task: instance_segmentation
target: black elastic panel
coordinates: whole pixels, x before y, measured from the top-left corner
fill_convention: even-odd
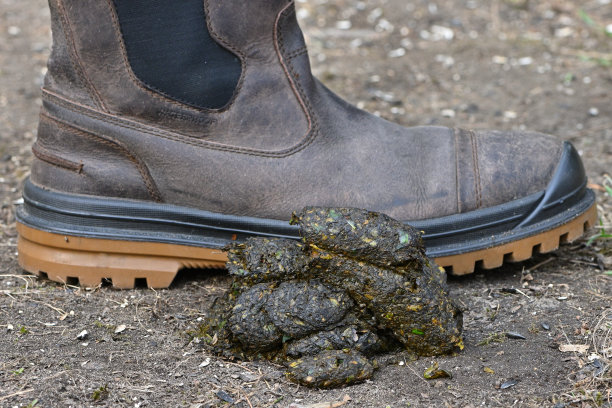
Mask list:
[[[136,76],[149,87],[179,101],[198,107],[212,109],[221,108],[229,102],[237,86],[241,73],[241,65],[239,59],[232,53],[215,42],[209,34],[204,13],[204,2],[200,0],[114,0],[115,5],[130,65]]]

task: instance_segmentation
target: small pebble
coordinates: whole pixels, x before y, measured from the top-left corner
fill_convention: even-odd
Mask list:
[[[19,27],[15,26],[9,26],[7,30],[8,34],[12,36],[16,36],[20,34],[21,33],[21,29]]]
[[[518,384],[518,381],[514,380],[510,380],[505,382],[500,385],[500,389],[506,389],[514,386]]]
[[[402,101],[397,98],[396,98],[394,94],[377,90],[373,92],[373,94],[376,98],[388,103],[397,103]]]
[[[234,400],[229,394],[222,390],[218,390],[216,394],[218,398],[219,398],[224,401],[229,403],[232,404],[234,403]]]
[[[550,329],[550,327],[548,323],[544,322],[543,323],[542,321],[541,326],[544,330],[549,331]]]
[[[377,32],[391,32],[395,29],[392,23],[385,19],[380,19],[375,28]]]
[[[591,116],[595,117],[599,115],[599,110],[595,107],[591,107],[588,112],[590,116]]]
[[[126,325],[122,325],[124,324],[117,326],[114,332],[116,334],[118,334],[126,330]]]
[[[242,381],[247,382],[252,382],[256,381],[261,377],[258,375],[253,373],[247,372],[241,372],[239,376]]]
[[[435,56],[436,61],[441,63],[446,67],[450,67],[454,65],[455,61],[453,57],[447,55],[439,54]]]
[[[444,117],[450,118],[454,118],[456,114],[454,110],[450,109],[444,109],[441,111],[441,115]]]
[[[452,40],[454,37],[454,31],[451,29],[447,27],[435,25],[434,24],[431,28],[432,39],[435,41],[442,40]]]
[[[519,333],[515,332],[507,332],[506,335],[507,338],[514,339],[526,340],[526,337]]]
[[[310,11],[302,7],[300,7],[297,11],[297,15],[298,19],[305,19],[309,17],[310,17]]]
[[[83,330],[78,334],[76,338],[79,340],[86,340],[84,339],[88,338],[89,334],[87,330]]]
[[[570,27],[564,27],[557,29],[554,33],[555,37],[562,38],[566,38],[571,36],[574,34],[574,30]]]
[[[607,365],[603,363],[598,359],[594,359],[592,362],[593,367],[597,370],[593,373],[594,377],[599,377],[605,373],[607,371],[608,367]]]
[[[502,288],[501,287],[500,292],[504,293],[517,294],[519,293],[517,289],[515,288]]]
[[[398,48],[390,51],[389,50],[388,57],[392,58],[396,58],[404,56],[406,54],[406,50],[403,48]]]
[[[347,20],[343,20],[341,21],[337,21],[336,24],[336,28],[342,30],[349,30],[352,26],[352,25],[351,21]]]
[[[587,358],[590,362],[592,362],[601,358],[602,357],[595,353],[591,353]]]
[[[381,17],[383,13],[383,10],[380,8],[375,8],[369,13],[367,17],[367,21],[370,23],[373,23]]]

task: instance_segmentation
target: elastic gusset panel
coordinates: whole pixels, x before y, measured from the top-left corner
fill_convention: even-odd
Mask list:
[[[209,109],[220,109],[229,103],[238,84],[241,73],[241,64],[237,56],[217,43],[211,36],[207,27],[203,0],[114,0],[116,10],[130,65],[136,76],[148,87],[178,101],[197,107]]]

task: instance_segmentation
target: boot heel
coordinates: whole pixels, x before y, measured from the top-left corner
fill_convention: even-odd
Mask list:
[[[98,239],[56,234],[35,229],[18,222],[17,227],[19,234],[18,249],[20,266],[26,271],[60,283],[78,285],[86,287],[95,287],[101,284],[103,280],[111,282],[113,287],[121,289],[134,288],[136,282],[145,282],[149,288],[166,288],[171,284],[179,270],[183,268],[224,268],[227,260],[226,254],[222,250],[172,244]]]

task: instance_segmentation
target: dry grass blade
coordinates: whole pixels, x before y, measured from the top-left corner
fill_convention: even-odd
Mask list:
[[[592,342],[595,353],[602,357],[605,363],[612,364],[612,311],[606,310],[599,319],[593,331]]]
[[[612,405],[612,310],[605,310],[598,319],[592,332],[591,340],[594,351],[588,358],[589,362],[581,371],[587,376],[574,384],[574,390],[564,395],[569,399],[569,404],[582,404],[579,406],[592,406],[599,407],[605,404]]]
[[[6,395],[0,397],[0,401],[1,401],[12,398],[16,396],[22,395],[34,391],[34,389],[30,388],[31,389],[27,389],[19,391]]]

